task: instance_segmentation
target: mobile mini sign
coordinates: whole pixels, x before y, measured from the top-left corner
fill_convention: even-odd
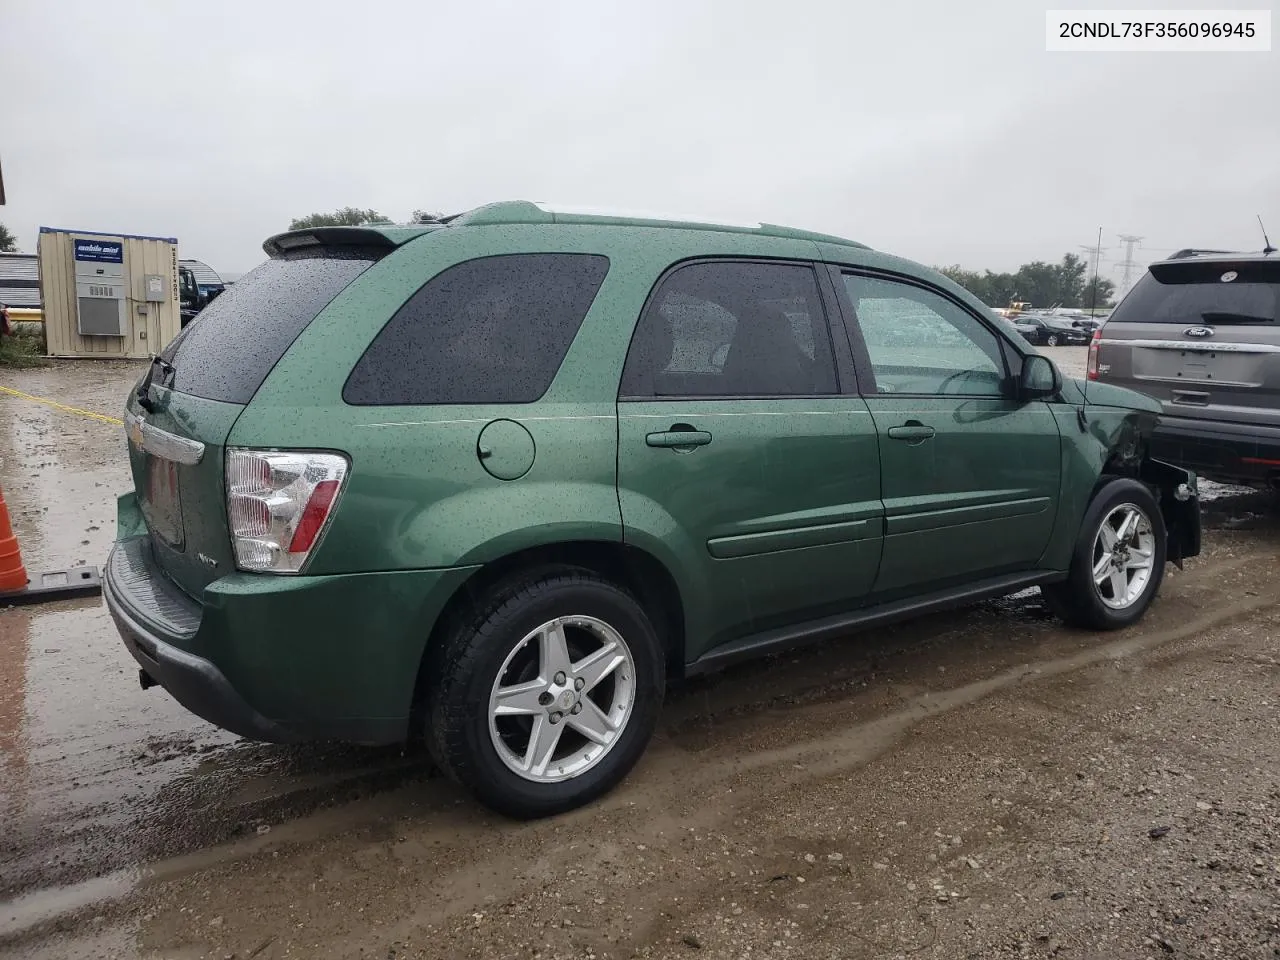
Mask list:
[[[74,239],[74,257],[75,261],[90,262],[123,263],[123,247],[121,241],[88,239]]]

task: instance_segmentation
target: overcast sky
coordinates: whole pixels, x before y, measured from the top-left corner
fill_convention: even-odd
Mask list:
[[[347,205],[371,207],[401,221],[416,207],[454,212],[497,199],[532,199],[759,219],[841,234],[927,263],[1010,269],[1029,259],[1055,259],[1103,236],[1105,271],[1120,257],[1118,233],[1144,236],[1137,258],[1149,260],[1181,245],[1261,247],[1254,214],[1261,213],[1280,241],[1280,54],[1047,54],[1044,7],[1101,7],[1106,2],[1037,4],[1023,0],[626,2],[309,2],[0,0],[0,154],[8,200],[0,218],[33,251],[39,225],[178,236],[182,253],[235,273],[262,261],[261,241],[297,216]],[[1264,9],[1275,0],[1235,4]]]

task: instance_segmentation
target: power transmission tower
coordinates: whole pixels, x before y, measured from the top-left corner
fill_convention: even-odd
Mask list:
[[[1085,289],[1088,294],[1088,303],[1081,306],[1089,306],[1091,315],[1096,311],[1097,287],[1100,267],[1104,259],[1101,253],[1101,227],[1097,244],[1085,245],[1077,245],[1084,254],[1084,260],[1087,277],[1091,272],[1092,276],[1086,283]]]
[[[1119,239],[1125,244],[1125,258],[1117,265],[1123,268],[1121,284],[1121,291],[1126,293],[1130,286],[1133,268],[1143,266],[1133,259],[1133,249],[1143,238],[1138,236],[1128,235],[1120,235]]]
[[[1100,265],[1106,263],[1108,257],[1102,255],[1101,247],[1097,244],[1092,244],[1088,245],[1078,245],[1078,249],[1083,253],[1082,259],[1086,265],[1087,271],[1091,272],[1095,261]]]

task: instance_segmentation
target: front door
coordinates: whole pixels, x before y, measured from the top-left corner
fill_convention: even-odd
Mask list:
[[[1046,403],[1017,400],[1007,351],[999,334],[958,302],[924,285],[888,275],[844,271],[842,285],[854,348],[869,371],[863,386],[879,438],[886,531],[883,558],[874,588],[879,595],[917,593],[1009,572],[1034,569],[1050,538],[1059,496],[1061,449],[1057,423]]]
[[[679,579],[686,611],[686,655],[691,661],[712,646],[773,627],[842,610],[860,601],[871,589],[879,559],[881,539],[880,471],[874,422],[864,402],[838,384],[830,330],[814,268],[810,264],[717,259],[681,265],[661,279],[637,327],[624,369],[618,407],[619,437],[618,485],[625,539],[661,555]]]

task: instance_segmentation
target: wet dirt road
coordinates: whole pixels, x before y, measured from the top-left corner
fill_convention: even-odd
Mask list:
[[[1280,630],[1280,525],[1270,502],[1223,492],[1207,509],[1206,552],[1181,571],[1171,568],[1160,600],[1140,627],[1110,636],[1067,631],[1043,614],[1034,593],[831,644],[671,690],[658,737],[633,775],[600,804],[547,822],[514,825],[481,811],[413,751],[250,745],[190,717],[160,690],[140,691],[134,668],[98,599],[0,611],[0,957],[1020,957],[1274,957],[1280,954]],[[102,561],[114,532],[114,495],[129,486],[119,428],[0,394],[0,478],[30,570]],[[5,385],[113,415],[138,368],[74,365],[5,375]]]

